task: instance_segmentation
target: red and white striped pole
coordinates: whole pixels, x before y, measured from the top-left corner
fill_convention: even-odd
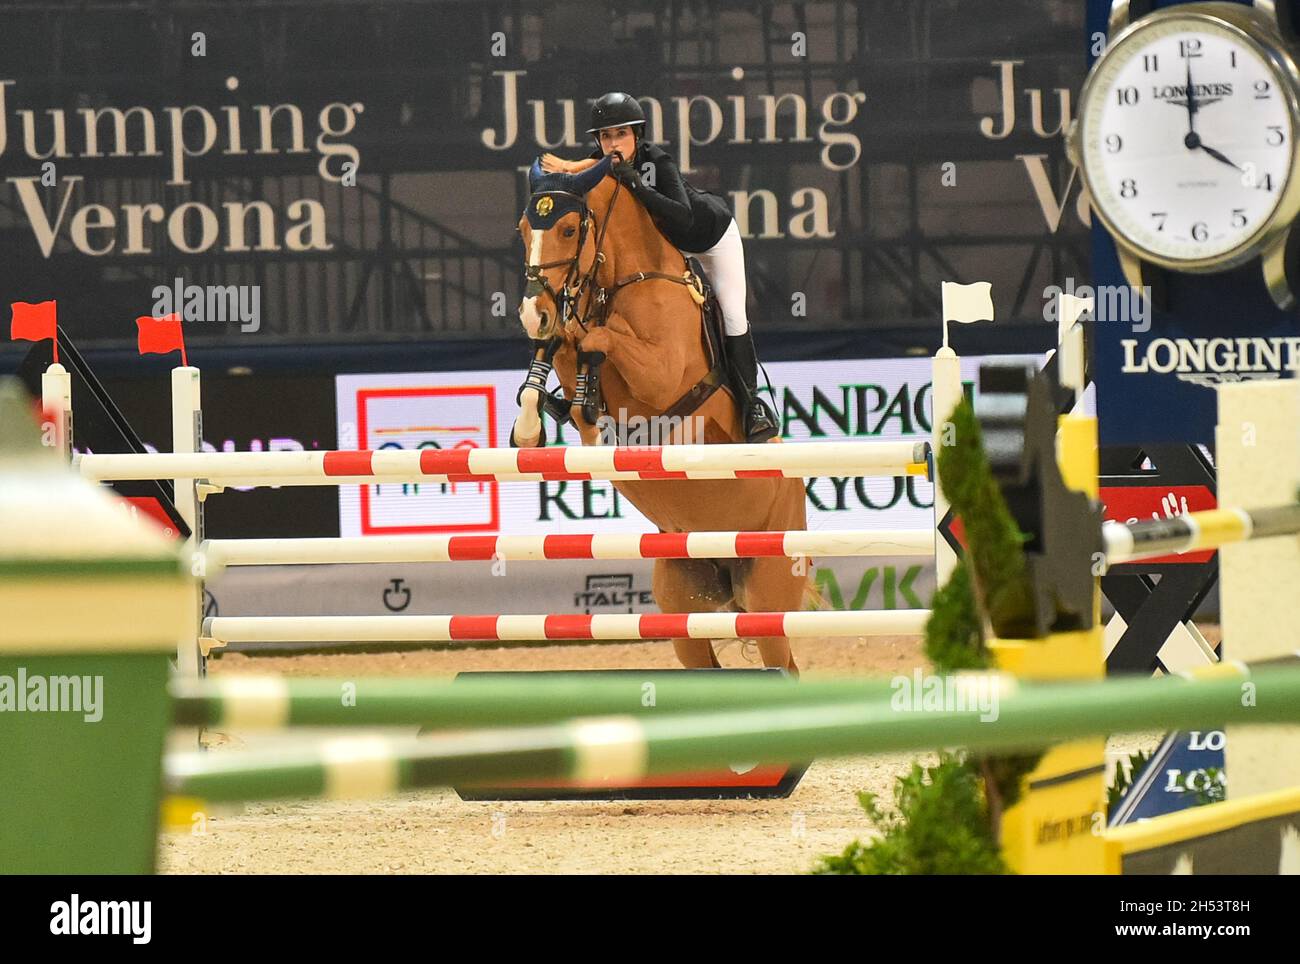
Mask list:
[[[928,443],[884,441],[850,441],[783,444],[676,445],[657,447],[582,447],[391,450],[113,454],[86,454],[75,460],[82,476],[95,480],[202,479],[219,486],[342,485],[390,482],[444,482],[581,480],[726,479],[783,477],[844,476],[892,477],[928,474]]]
[[[209,617],[203,621],[203,636],[220,644],[250,642],[310,642],[331,643],[585,640],[657,640],[675,638],[724,639],[743,638],[921,635],[930,610],[834,611],[732,613],[459,615]]]
[[[440,535],[424,536],[207,540],[200,548],[209,575],[230,566],[356,563],[410,563],[470,561],[528,561],[578,559],[617,559],[694,558],[927,556],[933,551],[933,532],[929,529],[909,530],[770,531],[736,531],[673,533],[594,533],[538,535]]]

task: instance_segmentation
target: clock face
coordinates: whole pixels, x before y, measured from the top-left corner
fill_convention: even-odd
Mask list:
[[[1146,256],[1176,268],[1182,262],[1230,261],[1254,243],[1281,203],[1296,151],[1288,80],[1244,33],[1215,21],[1189,17],[1169,17],[1137,29],[1107,53],[1089,84],[1080,130],[1082,163],[1093,204],[1109,228]]]

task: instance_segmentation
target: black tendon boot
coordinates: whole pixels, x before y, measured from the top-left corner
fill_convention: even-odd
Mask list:
[[[757,359],[751,335],[748,330],[741,335],[725,335],[725,348],[730,378],[742,416],[744,433],[748,442],[753,443],[765,442],[779,433],[779,425],[770,407],[757,393]]]

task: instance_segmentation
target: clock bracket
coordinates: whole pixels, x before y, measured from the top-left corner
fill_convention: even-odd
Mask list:
[[[1265,18],[1288,43],[1300,45],[1300,12],[1296,11],[1300,3],[1292,0],[1254,0],[1253,9],[1261,16]],[[1153,12],[1155,8],[1155,0],[1112,0],[1108,23],[1108,36],[1112,38],[1131,23]]]

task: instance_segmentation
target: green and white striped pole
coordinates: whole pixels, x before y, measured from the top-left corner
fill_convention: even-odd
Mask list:
[[[174,725],[193,727],[225,726],[240,729],[275,729],[303,726],[421,726],[429,729],[527,725],[569,719],[575,716],[686,712],[883,698],[891,693],[888,679],[839,679],[798,682],[778,672],[735,675],[725,670],[592,673],[473,674],[457,679],[292,679],[280,676],[210,678],[203,680],[174,679],[171,684]],[[981,686],[1014,686],[1013,677],[979,673]]]
[[[302,750],[192,753],[167,757],[164,786],[171,793],[212,802],[252,799],[316,797],[368,797],[421,788],[481,785],[524,780],[561,780],[591,787],[658,774],[725,766],[738,761],[762,763],[961,746],[980,751],[1023,750],[1083,737],[1144,730],[1220,726],[1230,723],[1271,724],[1300,722],[1300,663],[1252,668],[1222,663],[1205,678],[1141,678],[1019,686],[980,708],[929,710],[920,699],[905,707],[892,698],[826,698],[806,683],[795,687],[803,698],[785,705],[721,710],[587,717],[545,725],[483,730],[425,738],[364,737],[329,739]],[[715,680],[721,701],[739,695]]]

